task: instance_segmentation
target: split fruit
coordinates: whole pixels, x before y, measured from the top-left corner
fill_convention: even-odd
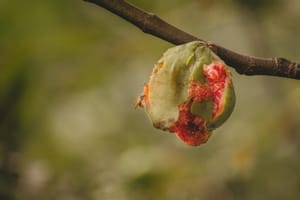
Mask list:
[[[230,72],[224,62],[207,47],[205,43],[199,41],[195,41],[168,49],[160,60],[155,65],[149,81],[144,87],[143,93],[138,99],[137,106],[144,107],[155,128],[174,133],[187,144],[197,146],[206,142],[214,129],[218,127],[226,121],[232,112],[235,104],[235,95]]]

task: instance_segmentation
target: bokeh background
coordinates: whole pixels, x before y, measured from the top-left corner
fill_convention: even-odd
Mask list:
[[[239,75],[232,70],[237,98],[237,103],[231,118],[213,134],[207,144],[199,147],[191,147],[184,144],[173,135],[154,129],[142,110],[134,110],[133,105],[149,76],[156,61],[171,44],[143,33],[135,27],[103,9],[79,0],[36,0],[18,1],[0,0],[0,200],[128,200],[137,199],[196,200],[200,199],[209,200],[219,199],[300,200],[300,81],[283,78]],[[244,54],[269,57],[281,56],[300,61],[300,0],[159,0],[145,1],[131,0],[134,4],[201,38],[211,41]]]

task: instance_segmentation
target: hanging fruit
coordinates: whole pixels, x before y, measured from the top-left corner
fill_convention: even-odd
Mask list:
[[[137,106],[144,107],[155,128],[174,133],[187,144],[197,146],[206,142],[214,130],[227,120],[233,110],[235,103],[235,95],[230,72],[224,62],[207,47],[205,43],[199,41],[195,41],[168,49],[155,65],[149,81],[144,87],[143,93],[138,99]]]

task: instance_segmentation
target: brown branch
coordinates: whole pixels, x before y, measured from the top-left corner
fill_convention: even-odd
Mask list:
[[[134,6],[123,0],[84,0],[98,5],[108,10],[140,28],[144,32],[153,35],[176,45],[196,40],[199,40],[207,43],[208,47],[213,51],[229,65],[235,69],[239,74],[252,75],[266,75],[290,78],[296,79],[300,79],[300,63],[295,62],[284,58],[261,58],[243,55],[232,51],[213,43],[207,42],[202,39],[198,38],[183,31],[169,24],[157,16],[151,13],[148,13]]]

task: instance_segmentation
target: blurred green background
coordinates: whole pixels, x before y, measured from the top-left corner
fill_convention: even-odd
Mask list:
[[[103,9],[79,0],[36,0],[18,1],[0,0],[0,200],[88,200],[110,200],[155,199],[178,200],[251,199],[300,200],[300,92],[299,81],[282,78],[238,75],[232,70],[238,103],[231,117],[223,126],[216,130],[206,145],[195,148],[185,145],[173,135],[154,129],[142,110],[134,110],[133,105],[149,76],[156,61],[171,44],[143,33],[135,27]],[[300,61],[300,1],[296,0],[163,0],[141,1],[133,0],[134,4],[197,36],[245,54],[270,57],[280,56]]]

